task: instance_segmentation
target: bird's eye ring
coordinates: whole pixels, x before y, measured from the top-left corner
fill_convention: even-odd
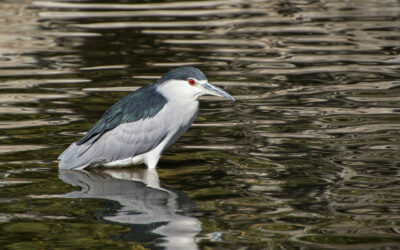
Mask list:
[[[191,85],[194,85],[195,84],[195,80],[193,79],[188,79],[188,83]]]

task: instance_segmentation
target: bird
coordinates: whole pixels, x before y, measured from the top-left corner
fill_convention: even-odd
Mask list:
[[[195,67],[180,67],[166,73],[159,79],[132,92],[107,109],[101,118],[80,140],[73,143],[58,157],[60,169],[67,169],[80,170],[89,166],[94,167],[102,166],[107,167],[120,167],[143,163],[149,168],[155,168],[164,150],[180,138],[189,128],[196,118],[199,110],[199,97],[207,94],[221,97],[234,101],[233,97],[223,90],[208,82],[204,73]]]

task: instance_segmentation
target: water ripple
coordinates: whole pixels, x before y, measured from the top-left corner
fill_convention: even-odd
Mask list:
[[[174,228],[190,235],[191,246],[196,243],[199,248],[242,249],[276,248],[355,249],[380,248],[397,249],[400,219],[399,200],[400,97],[399,2],[390,0],[316,1],[249,0],[166,1],[160,2],[140,1],[26,1],[3,1],[0,5],[0,141],[1,164],[0,179],[0,230],[6,232],[1,244],[8,248],[142,248],[157,248],[163,246],[157,235],[173,235],[164,228]],[[212,82],[234,95],[236,101],[232,104],[210,96],[202,97],[198,119],[190,130],[162,156],[158,170],[160,177],[147,177],[148,186],[134,182],[146,175],[118,169],[66,174],[59,173],[62,178],[75,176],[89,193],[79,191],[70,185],[58,179],[56,159],[60,152],[83,135],[108,107],[130,92],[157,79],[170,68],[192,65],[201,68]],[[172,198],[151,200],[152,196],[141,197],[128,188],[121,194],[120,184],[157,194],[153,189],[161,188],[168,191]],[[193,232],[187,231],[187,227],[165,223],[180,218],[194,222]],[[93,190],[108,190],[102,183],[116,188],[106,198],[88,194]],[[155,208],[154,213],[138,214],[138,200]],[[198,206],[190,211],[177,205],[194,203]],[[166,220],[159,220],[157,211],[164,211]],[[81,194],[67,200],[63,194]]]

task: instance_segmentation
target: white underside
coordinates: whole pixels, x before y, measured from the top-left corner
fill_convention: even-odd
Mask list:
[[[104,164],[104,166],[109,167],[119,167],[126,166],[143,163],[143,156],[144,154],[136,156],[135,157],[131,157],[119,160],[114,161]]]
[[[104,164],[103,165],[107,167],[122,167],[127,166],[144,163],[149,167],[147,168],[156,168],[156,166],[161,155],[160,145],[163,144],[165,145],[163,141],[159,146],[152,150],[146,153],[139,155],[119,160],[114,161]]]

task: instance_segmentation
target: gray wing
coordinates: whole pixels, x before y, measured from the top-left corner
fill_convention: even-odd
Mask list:
[[[82,169],[91,164],[102,164],[118,160],[120,160],[145,153],[155,148],[166,138],[167,134],[163,112],[158,115],[151,118],[144,119],[129,123],[124,123],[104,133],[95,135],[87,141],[79,145],[76,143],[71,144],[59,157],[59,169]]]
[[[152,84],[143,87],[131,93],[120,100],[109,108],[107,110],[102,117],[88,132],[88,133],[75,144],[80,145],[106,132],[115,128],[119,125],[125,123],[130,123],[145,119],[154,117],[164,106],[167,102],[166,98],[156,90],[156,84]]]

